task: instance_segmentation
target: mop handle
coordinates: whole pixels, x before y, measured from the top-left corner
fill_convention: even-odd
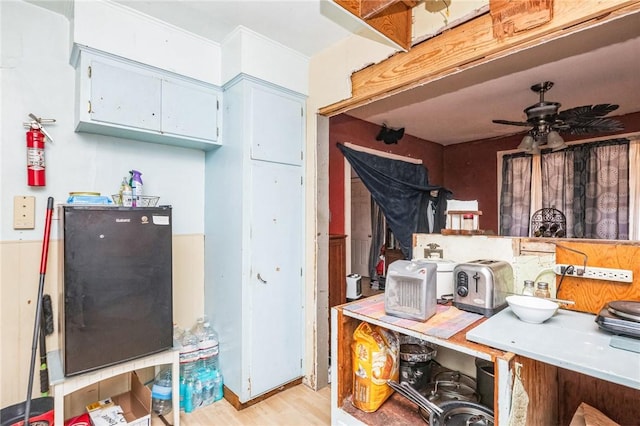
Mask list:
[[[40,329],[42,309],[42,303],[45,275],[48,252],[50,230],[53,207],[53,197],[48,198],[45,226],[44,238],[42,248],[40,271],[40,275],[36,308],[36,315],[32,343],[32,350],[30,363],[29,378],[27,390],[27,397],[25,403],[25,407],[24,426],[28,426],[29,422],[32,394],[32,390],[34,378],[35,361]]]
[[[48,199],[46,217],[45,223],[44,238],[43,243],[41,260],[40,267],[40,274],[45,274],[46,270],[48,255],[49,240],[53,207],[53,197],[49,197]]]

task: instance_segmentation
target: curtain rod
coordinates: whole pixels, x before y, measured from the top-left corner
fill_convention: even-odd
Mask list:
[[[391,153],[376,150],[348,142],[344,142],[343,145],[354,150],[386,158],[403,161],[415,164],[423,164],[423,160],[410,157],[407,157]]]

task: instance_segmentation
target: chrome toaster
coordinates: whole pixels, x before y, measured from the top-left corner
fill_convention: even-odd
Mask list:
[[[486,260],[482,259],[456,265],[454,269],[454,306],[463,310],[481,314],[488,318],[507,306],[506,297],[513,292],[514,282],[512,266],[507,262],[498,260]]]

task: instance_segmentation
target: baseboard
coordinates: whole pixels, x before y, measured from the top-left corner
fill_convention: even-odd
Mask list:
[[[224,387],[224,397],[235,409],[239,411],[243,409],[247,408],[272,396],[278,393],[290,388],[298,385],[302,383],[302,378],[298,378],[279,387],[273,390],[259,396],[246,402],[242,403],[237,395],[225,386]]]

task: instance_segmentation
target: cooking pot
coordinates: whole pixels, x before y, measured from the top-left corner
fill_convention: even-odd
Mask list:
[[[493,411],[487,407],[477,403],[465,401],[455,401],[451,400],[438,404],[442,411],[441,415],[433,411],[429,412],[420,407],[420,414],[425,421],[428,421],[429,426],[493,426],[494,422]]]
[[[480,402],[480,397],[475,389],[459,382],[447,381],[437,381],[428,383],[424,388],[420,389],[420,393],[432,402],[438,405],[443,402],[453,400],[459,401]]]
[[[429,426],[494,426],[493,411],[489,408],[475,402],[450,400],[443,402],[437,405],[430,401],[421,394],[406,383],[397,383],[390,380],[387,382],[392,388],[412,402],[418,405],[421,415],[425,421],[428,419]]]

